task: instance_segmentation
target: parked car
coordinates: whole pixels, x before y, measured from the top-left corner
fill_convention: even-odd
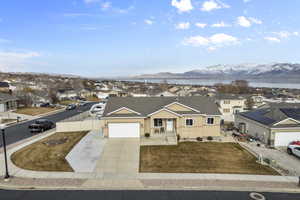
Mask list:
[[[76,109],[77,106],[74,104],[69,104],[66,108],[66,110],[72,110]]]
[[[90,112],[91,114],[95,114],[103,112],[105,107],[105,104],[101,103],[97,104],[96,104],[91,107]]]
[[[86,106],[87,104],[87,102],[83,102],[85,101],[81,102],[80,101],[79,106]]]
[[[29,127],[27,128],[29,128],[31,133],[38,132],[43,132],[50,129],[54,128],[55,126],[54,122],[51,121],[46,119],[38,119],[40,120],[36,120],[33,124],[29,125]]]
[[[294,156],[300,157],[300,146],[299,144],[295,144],[291,143],[287,148],[287,153],[291,155],[296,155]]]
[[[52,105],[49,103],[44,103],[40,104],[40,107],[50,107]]]

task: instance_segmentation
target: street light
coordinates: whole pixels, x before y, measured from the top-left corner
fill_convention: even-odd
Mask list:
[[[5,170],[6,170],[4,178],[6,180],[8,180],[10,176],[9,177],[8,169],[7,156],[6,147],[5,132],[6,125],[5,124],[1,124],[0,127],[2,133],[3,145],[5,160]]]

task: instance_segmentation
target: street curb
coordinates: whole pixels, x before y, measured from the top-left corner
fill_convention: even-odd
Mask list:
[[[159,187],[105,187],[97,188],[89,187],[91,188],[83,187],[58,187],[36,186],[24,186],[14,185],[4,184],[0,184],[0,189],[7,190],[33,190],[37,191],[42,190],[51,190],[49,191],[56,190],[71,190],[69,191],[76,190],[86,191],[91,190],[111,190],[115,191],[126,190],[130,190],[135,191],[133,190],[149,191],[153,190],[162,191],[167,191],[167,190],[171,191],[175,190],[188,191],[229,191],[250,192],[262,192],[283,193],[295,193],[300,194],[300,188],[298,189],[280,188],[266,188],[244,187],[233,187],[227,186],[229,187],[219,186],[212,186],[190,187],[163,187],[165,188]]]

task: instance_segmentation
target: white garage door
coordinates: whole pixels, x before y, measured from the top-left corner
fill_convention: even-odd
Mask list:
[[[277,146],[288,146],[289,143],[293,141],[300,141],[300,132],[278,132],[280,133],[276,133],[275,138],[275,140],[274,145]]]
[[[109,137],[114,138],[135,138],[140,137],[140,124],[138,123],[110,123],[108,124],[109,132]]]

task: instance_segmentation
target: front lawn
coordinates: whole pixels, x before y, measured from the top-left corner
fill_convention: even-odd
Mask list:
[[[12,154],[11,159],[14,164],[19,167],[24,169],[38,171],[57,171],[72,172],[73,170],[65,158],[72,149],[88,132],[69,132],[67,133],[57,133],[21,149],[18,151]]]
[[[234,143],[197,142],[185,142],[177,144],[177,146],[140,146],[140,172],[163,173],[213,173],[236,174],[246,174],[269,175],[279,175],[276,171],[269,167],[260,164],[256,162],[256,158],[238,144]]]
[[[55,108],[49,107],[28,107],[24,108],[20,108],[15,111],[15,113],[29,115],[33,116],[38,115],[44,114],[47,113],[61,109],[61,107],[53,107]]]

